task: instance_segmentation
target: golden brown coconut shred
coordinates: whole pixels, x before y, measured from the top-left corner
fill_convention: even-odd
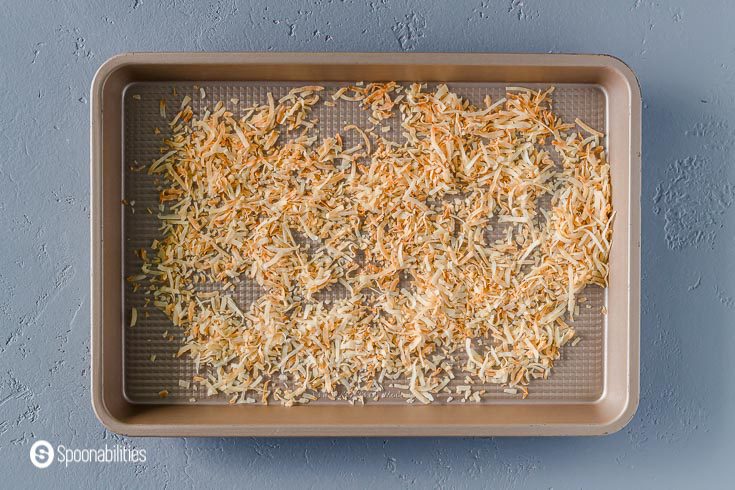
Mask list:
[[[160,220],[163,234],[143,267],[156,304],[186,335],[179,355],[190,355],[201,373],[193,380],[206,386],[209,395],[224,393],[232,403],[306,403],[321,396],[362,402],[364,394],[377,399],[385,384],[401,390],[408,402],[431,403],[457,375],[469,382],[498,383],[510,394],[525,393],[530,380],[547,377],[561,350],[576,334],[567,321],[574,316],[577,294],[589,284],[606,287],[612,216],[609,169],[600,134],[578,121],[578,126],[563,123],[550,109],[550,89],[544,92],[510,87],[503,99],[476,107],[441,84],[433,91],[418,83],[405,88],[394,83],[344,87],[330,98],[359,101],[378,120],[400,116],[403,140],[395,143],[351,124],[365,142],[347,149],[340,134],[318,139],[309,112],[320,100],[321,87],[301,87],[277,101],[270,95],[238,119],[222,105],[195,116],[187,98],[171,123],[172,136],[148,172],[162,176]],[[256,281],[265,293],[250,305],[237,305],[231,294],[243,277]],[[467,385],[456,386],[456,398],[478,402],[483,394]],[[340,299],[325,300],[326,292],[338,290]],[[207,292],[203,284],[224,286]]]

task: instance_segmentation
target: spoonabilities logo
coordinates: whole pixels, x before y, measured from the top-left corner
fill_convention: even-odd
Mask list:
[[[84,463],[101,463],[105,464],[118,463],[128,463],[141,464],[146,463],[147,459],[146,449],[141,449],[118,444],[111,446],[106,445],[98,448],[70,448],[60,444],[54,448],[50,443],[44,440],[38,440],[31,446],[29,455],[32,464],[40,469],[48,468],[52,463],[63,464],[65,468],[71,464]]]
[[[33,465],[40,469],[44,469],[50,466],[54,460],[54,450],[51,444],[44,440],[38,440],[30,447],[30,459]]]

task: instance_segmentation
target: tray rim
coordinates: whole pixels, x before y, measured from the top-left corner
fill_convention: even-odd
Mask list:
[[[91,395],[94,412],[103,425],[114,432],[129,435],[184,436],[355,436],[518,435],[584,435],[612,433],[624,427],[634,416],[639,401],[640,255],[641,98],[639,84],[632,70],[619,59],[608,55],[562,54],[464,53],[268,53],[261,52],[196,53],[125,53],[114,56],[101,65],[92,81],[90,112],[90,181],[91,367]],[[526,67],[545,69],[556,67],[606,69],[623,78],[629,92],[628,135],[630,149],[628,175],[627,311],[627,392],[619,412],[602,424],[544,423],[471,424],[456,420],[449,422],[413,423],[409,420],[368,424],[331,420],[327,423],[258,424],[192,424],[177,420],[167,423],[153,423],[134,414],[122,416],[110,407],[102,376],[105,352],[103,343],[104,331],[102,319],[104,261],[102,250],[102,173],[103,110],[102,103],[106,82],[119,70],[165,65],[246,65],[260,63],[283,65],[424,65]],[[595,405],[597,401],[582,403],[546,403],[550,405]],[[282,407],[262,407],[273,413],[281,413]],[[498,407],[494,402],[474,408]],[[160,410],[168,405],[152,405]],[[420,410],[424,407],[411,407],[410,410]]]

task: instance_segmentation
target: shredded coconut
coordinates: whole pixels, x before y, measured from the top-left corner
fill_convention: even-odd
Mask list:
[[[211,395],[224,394],[231,403],[306,403],[320,396],[363,402],[366,391],[375,400],[385,381],[402,390],[408,403],[432,403],[461,368],[471,382],[455,388],[462,401],[480,402],[484,390],[472,391],[472,382],[502,384],[506,393],[527,395],[530,380],[547,378],[562,349],[576,334],[568,321],[578,309],[577,296],[587,284],[607,285],[612,213],[609,168],[600,133],[578,120],[568,125],[552,112],[549,91],[509,87],[503,99],[476,107],[441,84],[431,91],[418,82],[407,87],[391,82],[341,87],[326,103],[344,99],[357,102],[378,122],[399,116],[404,140],[397,143],[351,124],[343,129],[357,131],[364,144],[347,149],[340,134],[318,139],[310,113],[324,87],[300,87],[276,101],[271,94],[239,119],[219,103],[202,114],[194,114],[188,96],[170,123],[172,136],[147,172],[162,176],[159,216],[163,237],[144,258],[143,274],[132,279],[147,282],[153,301],[186,334],[178,355],[190,356],[203,374],[194,378]],[[236,303],[231,292],[243,276],[255,281],[265,292],[247,308]],[[336,288],[346,292],[340,300],[320,300],[323,294]],[[500,240],[490,240],[487,230],[492,227],[503,232]],[[541,199],[551,200],[550,209],[541,208]]]

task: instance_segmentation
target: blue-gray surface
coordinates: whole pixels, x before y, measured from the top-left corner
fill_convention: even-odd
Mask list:
[[[295,485],[310,487],[423,486],[565,488],[672,487],[728,487],[725,477],[735,450],[734,388],[735,314],[735,165],[735,45],[733,41],[733,2],[634,1],[535,2],[530,0],[427,2],[397,0],[270,2],[139,0],[100,2],[62,0],[45,2],[0,0],[0,444],[2,487],[50,483],[64,487],[108,485],[115,486],[187,487],[197,484],[264,487]],[[116,52],[149,50],[458,51],[565,52],[610,53],[623,59],[638,73],[644,98],[643,152],[642,393],[640,407],[631,425],[611,436],[594,438],[330,439],[127,439],[105,431],[93,415],[89,401],[88,88],[96,67]],[[38,438],[76,448],[121,444],[148,450],[146,465],[93,464],[35,469],[28,459],[29,446]]]

